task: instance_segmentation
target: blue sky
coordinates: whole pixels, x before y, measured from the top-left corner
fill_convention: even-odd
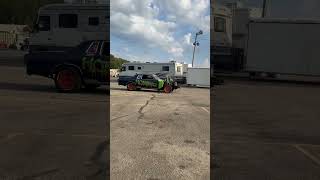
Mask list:
[[[191,63],[192,59],[193,43],[196,32],[200,30],[204,31],[203,35],[198,36],[198,40],[201,45],[196,49],[195,60],[195,66],[208,67],[210,60],[210,0],[111,0],[111,53],[118,57],[122,57],[131,61],[136,61],[167,62],[170,60],[174,60],[181,62]]]

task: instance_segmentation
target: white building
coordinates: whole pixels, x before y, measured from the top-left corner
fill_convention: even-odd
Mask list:
[[[23,43],[25,39],[29,37],[30,35],[31,29],[26,25],[5,24],[4,24],[0,24],[0,42],[1,44],[5,44],[8,47],[12,45],[16,46],[19,50],[20,46],[20,43]]]

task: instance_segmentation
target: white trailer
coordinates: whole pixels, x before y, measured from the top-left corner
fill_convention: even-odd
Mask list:
[[[35,50],[40,49],[45,50],[57,47],[73,47],[79,44],[84,41],[91,40],[109,40],[109,18],[108,11],[109,9],[107,4],[51,4],[44,6],[39,9],[37,21],[35,25],[35,33],[33,33],[30,39],[30,48]]]
[[[186,79],[187,80],[187,84],[190,85],[202,87],[210,87],[210,68],[188,68],[188,71]]]
[[[138,73],[149,73],[153,74],[160,73],[164,73],[168,74],[172,76],[183,76],[183,64],[174,62],[162,63],[145,63],[134,62],[130,63],[124,63],[122,66],[121,71],[119,76],[133,76]]]
[[[254,75],[262,73],[273,74],[301,75],[314,76],[320,76],[320,54],[319,56],[320,48],[320,38],[319,34],[320,30],[320,21],[302,20],[276,19],[256,19],[250,21],[248,28],[248,34],[247,47],[245,51],[246,56],[244,66],[244,70]]]

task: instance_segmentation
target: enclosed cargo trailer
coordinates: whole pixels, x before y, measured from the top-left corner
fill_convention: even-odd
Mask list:
[[[190,85],[198,86],[203,87],[210,87],[210,68],[188,68],[187,79],[187,84]]]
[[[250,21],[248,27],[248,34],[247,47],[245,50],[246,57],[244,63],[244,70],[253,74],[261,73],[278,74],[298,75],[315,76],[320,76],[320,54],[319,56],[320,48],[320,34],[319,36],[320,28],[320,21],[302,20],[278,19],[256,19]]]

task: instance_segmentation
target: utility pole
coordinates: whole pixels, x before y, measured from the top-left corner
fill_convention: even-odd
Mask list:
[[[196,33],[195,40],[193,44],[194,48],[193,51],[192,63],[192,67],[194,67],[194,58],[196,46],[199,46],[199,42],[197,42],[197,36],[203,34],[202,30],[200,30],[200,31]]]
[[[210,24],[211,32],[211,36],[210,34],[211,38],[211,42],[213,46],[214,48],[215,46],[215,32],[214,28],[215,30],[214,26],[215,18],[214,12],[215,13],[214,9],[215,7],[215,0],[211,0],[211,16],[210,20],[211,26]]]
[[[268,1],[267,3],[268,0],[263,0],[263,7],[262,11],[263,9],[262,14],[262,18],[265,18],[266,17],[267,9],[266,9],[268,5]]]

